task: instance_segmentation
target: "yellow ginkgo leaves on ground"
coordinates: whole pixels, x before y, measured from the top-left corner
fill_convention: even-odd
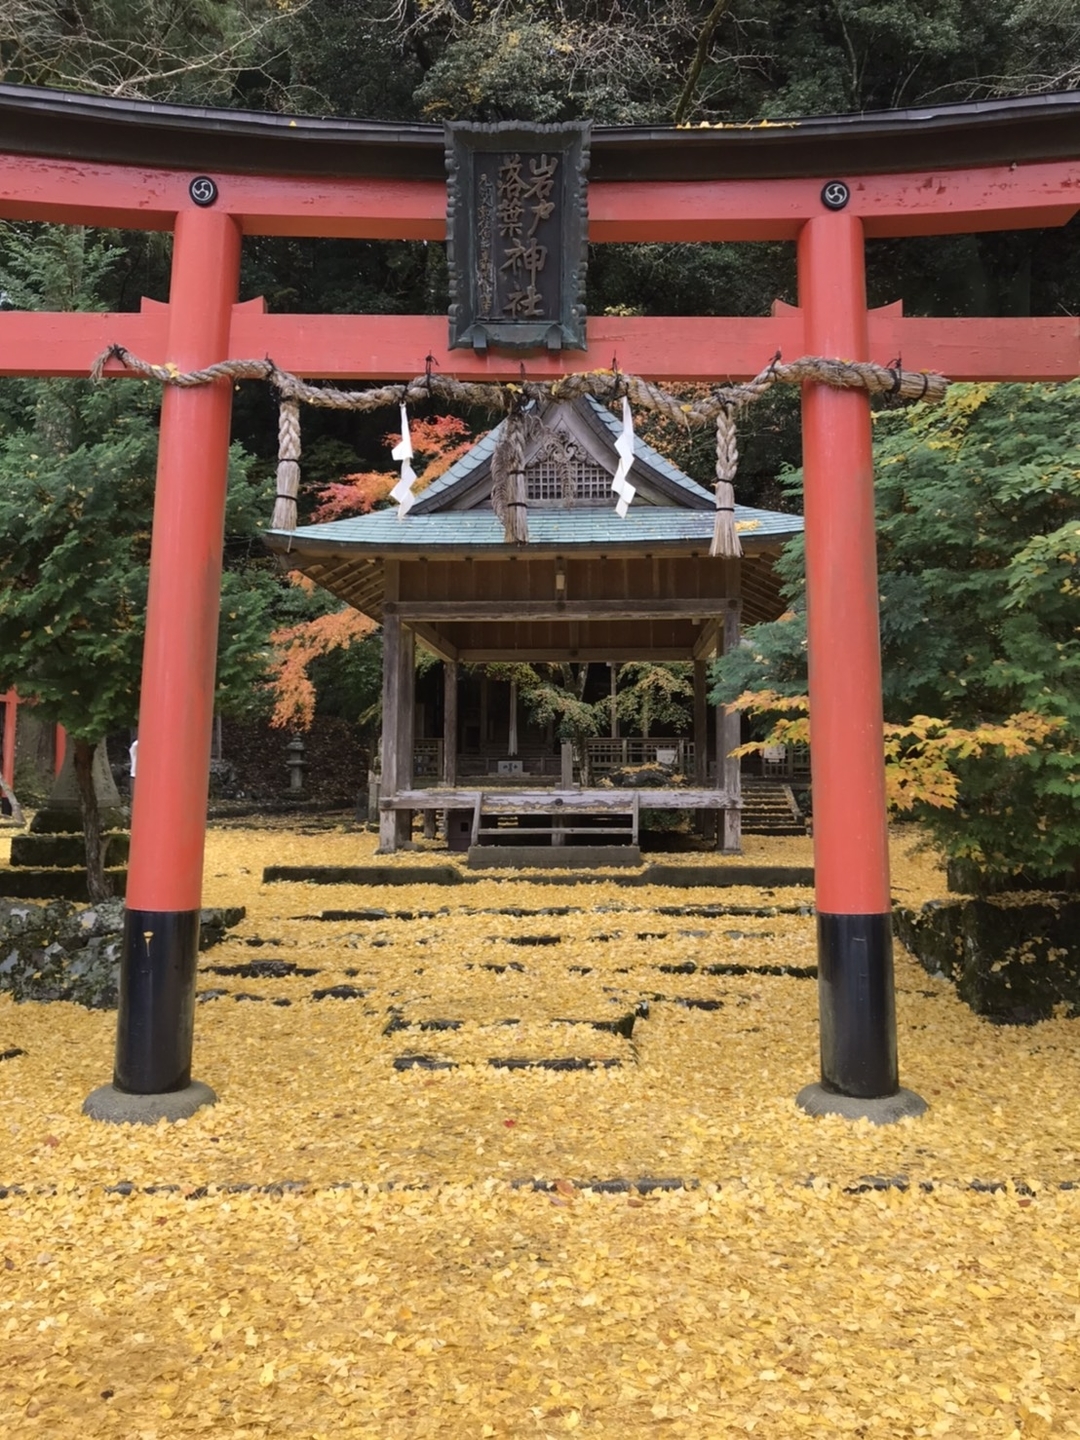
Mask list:
[[[82,1097],[110,1074],[115,1015],[0,1000],[0,1050],[24,1050],[0,1069],[0,1434],[60,1437],[497,1436],[790,1436],[1080,1435],[1078,1242],[1080,1157],[1076,1022],[995,1029],[899,952],[897,962],[901,1078],[931,1101],[925,1118],[882,1129],[802,1116],[792,1097],[817,1071],[814,919],[808,890],[624,888],[612,882],[534,886],[508,876],[460,886],[342,887],[260,884],[264,865],[365,863],[373,839],[342,828],[304,836],[276,826],[212,831],[207,848],[206,903],[247,905],[246,921],[200,960],[194,1072],[219,1091],[219,1104],[174,1127],[103,1127],[79,1115]],[[893,857],[897,895],[916,903],[940,888],[940,874],[904,840]],[[761,862],[807,864],[806,841],[759,841]],[[416,851],[393,863],[446,863]]]

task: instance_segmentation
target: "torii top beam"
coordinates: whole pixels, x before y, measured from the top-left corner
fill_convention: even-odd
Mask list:
[[[589,238],[595,242],[646,241],[794,240],[808,220],[821,213],[822,183],[844,178],[866,239],[1063,225],[1080,209],[1080,93],[1016,100],[695,130],[602,127],[593,132]],[[130,102],[0,85],[0,217],[168,231],[192,204],[187,187],[194,173],[210,172],[220,188],[216,209],[234,216],[243,234],[441,240],[446,233],[442,127],[303,118]],[[518,375],[518,358],[447,350],[442,316],[269,316],[253,304],[236,307],[230,337],[232,355],[273,354],[280,365],[305,375],[353,379],[406,377],[419,372],[429,352],[443,368],[464,375],[504,380]],[[774,316],[750,319],[599,317],[590,321],[588,352],[536,357],[528,368],[538,377],[606,365],[617,352],[621,368],[686,382],[750,376],[777,348],[792,356],[805,348],[801,312],[781,306]],[[957,379],[1065,379],[1080,373],[1080,321],[1073,317],[926,320],[890,308],[870,314],[870,353],[885,361],[901,353]],[[147,306],[138,317],[0,315],[0,374],[85,375],[93,356],[115,338],[149,359],[166,360],[165,307]]]
[[[1013,143],[996,164],[951,170],[947,148],[933,168],[857,174],[840,143],[823,144],[819,143],[792,159],[811,172],[749,178],[728,175],[723,149],[698,155],[700,173],[679,179],[677,163],[664,175],[634,173],[653,166],[597,164],[590,185],[590,239],[596,242],[794,241],[803,222],[820,211],[821,179],[837,173],[851,184],[851,211],[862,219],[867,239],[1051,226],[1067,223],[1080,205],[1080,174],[1069,160],[1013,160],[1020,147]],[[193,169],[212,169],[221,189],[220,208],[237,217],[247,235],[439,240],[445,239],[445,178],[363,172],[325,176],[306,171],[306,144],[299,129],[288,151],[269,144],[259,171],[223,170],[210,133]],[[171,230],[177,212],[187,206],[190,170],[167,168],[148,146],[146,159],[114,161],[84,155],[86,136],[64,146],[59,155],[29,157],[16,151],[5,125],[8,86],[0,86],[0,175],[6,217],[151,230]],[[676,146],[709,140],[714,147],[758,141],[759,131],[672,132],[666,138]],[[430,149],[442,151],[442,130],[425,126]],[[608,131],[597,129],[592,152],[602,158]],[[820,122],[796,122],[810,129]]]

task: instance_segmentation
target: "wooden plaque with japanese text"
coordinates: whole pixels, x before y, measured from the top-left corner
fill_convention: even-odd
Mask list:
[[[489,347],[557,350],[585,347],[585,280],[587,256],[587,182],[590,124],[530,125],[508,122],[496,124],[449,123],[446,127],[448,186],[447,252],[450,275],[449,346],[484,350]]]

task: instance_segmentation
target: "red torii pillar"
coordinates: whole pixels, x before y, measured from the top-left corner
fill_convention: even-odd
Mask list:
[[[231,414],[232,384],[226,378],[204,387],[166,387],[162,407],[139,719],[139,764],[133,804],[131,853],[127,888],[114,1081],[89,1095],[83,1110],[96,1118],[119,1121],[186,1115],[216,1098],[211,1088],[191,1078],[196,979]],[[240,228],[228,213],[191,208],[176,216],[169,302],[168,354],[180,369],[197,369],[227,356],[232,312],[239,284]]]
[[[923,1112],[926,1103],[899,1085],[893,973],[872,447],[869,395],[861,391],[840,391],[812,381],[803,386],[804,504],[816,898],[818,942],[821,1082],[802,1089],[797,1102],[811,1113],[867,1114],[880,1121]],[[808,219],[798,237],[798,284],[808,353],[869,360],[863,225],[857,215],[842,210]]]
[[[0,770],[7,785],[13,788],[16,745],[16,738],[18,707],[20,702],[17,693],[13,688],[0,695],[0,701],[4,706],[4,721],[2,751],[0,758]]]
[[[0,701],[4,706],[5,713],[2,752],[0,756],[0,770],[8,786],[13,788],[17,743],[18,709],[23,702],[15,689],[11,689],[0,696]],[[58,775],[62,766],[66,743],[66,730],[57,723],[54,727],[54,775]]]

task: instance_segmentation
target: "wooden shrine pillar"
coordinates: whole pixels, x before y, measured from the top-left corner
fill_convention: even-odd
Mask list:
[[[703,789],[707,784],[708,760],[708,713],[707,690],[707,664],[705,660],[695,660],[693,664],[693,730],[694,760],[692,776],[694,785]],[[694,815],[694,828],[699,835],[707,836],[713,833],[715,825],[715,811],[699,810]]]
[[[797,1102],[812,1113],[831,1112],[890,1120],[925,1109],[924,1101],[899,1087],[891,932],[891,904],[884,771],[881,674],[870,404],[866,391],[837,390],[815,381],[802,386],[810,712],[819,980],[821,1082],[801,1091]],[[798,239],[799,300],[804,314],[806,353],[869,359],[863,225],[858,216],[843,210],[823,213],[805,222]]]
[[[401,789],[413,789],[414,780],[415,721],[416,709],[415,634],[411,628],[403,625],[399,685],[400,700],[399,761],[399,784]],[[397,841],[399,848],[410,841],[412,830],[413,811],[398,811]]]
[[[508,742],[507,751],[508,756],[512,758],[517,757],[519,748],[518,739],[518,686],[516,680],[511,680],[509,686]]]
[[[560,788],[565,791],[569,791],[574,788],[573,771],[573,743],[569,741],[562,741],[560,749]]]
[[[458,664],[456,660],[443,660],[444,697],[443,714],[443,761],[441,782],[444,786],[452,788],[457,784],[458,722]]]
[[[703,789],[707,783],[708,741],[707,664],[706,660],[695,660],[693,664],[693,722],[694,760],[693,776],[695,785]]]
[[[225,378],[205,386],[163,388],[139,717],[138,783],[135,787],[121,967],[114,1084],[93,1092],[83,1109],[97,1118],[119,1121],[177,1118],[216,1098],[210,1089],[191,1081],[196,974],[214,698],[222,557],[233,383]],[[232,309],[238,290],[241,238],[237,222],[226,212],[189,205],[179,209],[174,232],[165,358],[183,372],[228,358]]]
[[[407,843],[411,836],[412,812],[386,806],[400,791],[412,788],[415,705],[414,633],[402,622],[397,614],[383,615],[383,668],[380,811],[378,853],[392,853]],[[387,599],[397,596],[397,562],[386,562]]]
[[[716,713],[717,753],[717,786],[736,799],[741,799],[741,761],[729,753],[741,743],[741,719],[739,714],[718,705]],[[742,854],[741,808],[727,808],[722,813],[720,846],[722,853]],[[723,615],[722,651],[725,655],[740,645],[740,625],[741,603],[737,601],[728,604]]]

